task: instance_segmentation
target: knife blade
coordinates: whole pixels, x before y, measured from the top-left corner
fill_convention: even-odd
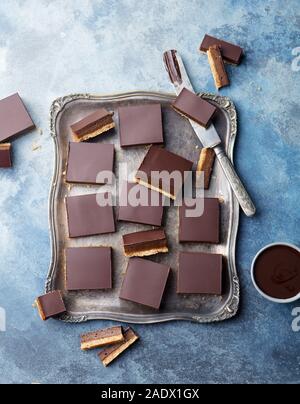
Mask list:
[[[224,151],[221,144],[222,142],[213,124],[212,124],[206,129],[189,118],[189,121],[204,148],[214,148],[217,158],[232,189],[242,209],[247,216],[253,216],[256,212],[255,206],[235,170],[232,163]],[[176,50],[170,50],[164,53],[164,63],[171,82],[174,86],[176,94],[179,95],[184,88],[186,88],[194,93],[195,93],[181,57]]]

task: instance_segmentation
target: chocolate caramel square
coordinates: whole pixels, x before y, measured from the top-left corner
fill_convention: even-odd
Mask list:
[[[7,144],[0,144],[0,168],[10,168],[12,167],[11,150],[11,144],[9,143],[5,143]]]
[[[152,144],[160,144],[164,143],[163,134],[162,117],[161,104],[148,104],[144,105],[123,107],[119,107],[120,133],[120,143],[122,147],[134,146]]]
[[[168,266],[156,263],[145,259],[137,258],[131,258],[128,265],[121,289],[120,298],[126,300],[141,304],[156,309],[160,307],[170,270]]]
[[[210,125],[212,119],[217,109],[217,108],[207,101],[195,94],[185,88],[184,88],[179,95],[173,105],[173,108],[182,115],[194,121],[200,125],[206,128]]]
[[[66,204],[68,220],[69,234],[69,238],[74,238],[112,233],[115,233],[115,227],[113,207],[109,205],[105,206],[100,206],[97,199],[101,196],[98,194],[93,194],[89,195],[73,196],[66,198]]]
[[[114,159],[114,144],[86,143],[69,142],[69,148],[68,161],[67,166],[66,181],[70,183],[95,184],[104,184],[108,182],[107,175],[111,175],[113,173]]]
[[[218,244],[220,240],[220,206],[218,198],[205,198],[202,200],[191,200],[185,201],[179,209],[179,240],[181,243],[188,242],[213,243]],[[196,212],[196,203],[204,205],[203,215],[194,217],[194,212],[192,217],[188,216],[195,210]]]
[[[189,161],[182,157],[158,146],[152,146],[145,157],[136,175],[136,181],[140,184],[153,190],[161,193],[171,199],[175,200],[182,188],[184,183],[189,175],[191,174],[193,166],[193,162]]]
[[[35,302],[36,305],[38,309],[39,314],[42,320],[45,321],[50,318],[53,317],[57,316],[66,312],[66,308],[60,291],[56,290],[57,291],[50,292],[37,298]]]
[[[162,224],[164,208],[163,205],[163,201],[161,195],[136,183],[124,183],[120,194],[119,203],[118,220],[128,222],[149,225],[160,227]]]
[[[81,290],[91,290],[112,289],[112,250],[108,247],[81,247],[79,248],[66,248],[66,289],[70,291]]]
[[[125,256],[130,257],[140,257],[153,255],[161,253],[168,253],[168,244],[165,232],[162,228],[157,230],[144,231],[127,234],[123,236],[123,241]]]
[[[181,252],[179,258],[179,264],[177,288],[177,292],[180,294],[205,294],[222,295],[222,255],[216,254],[197,253],[191,252]]]
[[[32,120],[19,94],[14,94],[4,99],[0,100],[0,142],[2,142],[12,138],[18,135],[22,134],[35,128],[35,125]]]
[[[71,130],[73,134],[73,137],[76,142],[80,142],[85,141],[98,136],[114,128],[115,124],[113,118],[113,113],[109,112],[104,108],[100,108],[77,122],[71,125]]]

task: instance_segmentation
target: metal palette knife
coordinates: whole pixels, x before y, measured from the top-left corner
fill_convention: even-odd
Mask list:
[[[249,217],[255,215],[256,209],[249,195],[234,168],[233,165],[223,149],[221,144],[221,140],[213,124],[212,124],[206,129],[192,120],[189,120],[197,136],[205,148],[212,148],[214,149],[219,162],[230,185],[244,213]],[[171,81],[175,88],[176,94],[179,95],[181,91],[185,88],[195,93],[195,92],[189,78],[184,65],[182,59],[176,50],[171,50],[164,53],[164,62]]]

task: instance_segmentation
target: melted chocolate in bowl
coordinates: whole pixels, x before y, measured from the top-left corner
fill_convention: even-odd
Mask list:
[[[254,270],[254,276],[258,287],[268,296],[279,299],[290,299],[296,296],[300,293],[300,253],[295,249],[291,247],[283,245],[277,245],[269,248],[262,252],[257,259]]]

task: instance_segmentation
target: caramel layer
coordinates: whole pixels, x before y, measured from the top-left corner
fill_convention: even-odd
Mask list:
[[[144,186],[152,190],[160,193],[169,198],[173,200],[176,200],[176,196],[169,193],[159,188],[155,187],[148,183],[136,178],[135,181],[139,184]]]

